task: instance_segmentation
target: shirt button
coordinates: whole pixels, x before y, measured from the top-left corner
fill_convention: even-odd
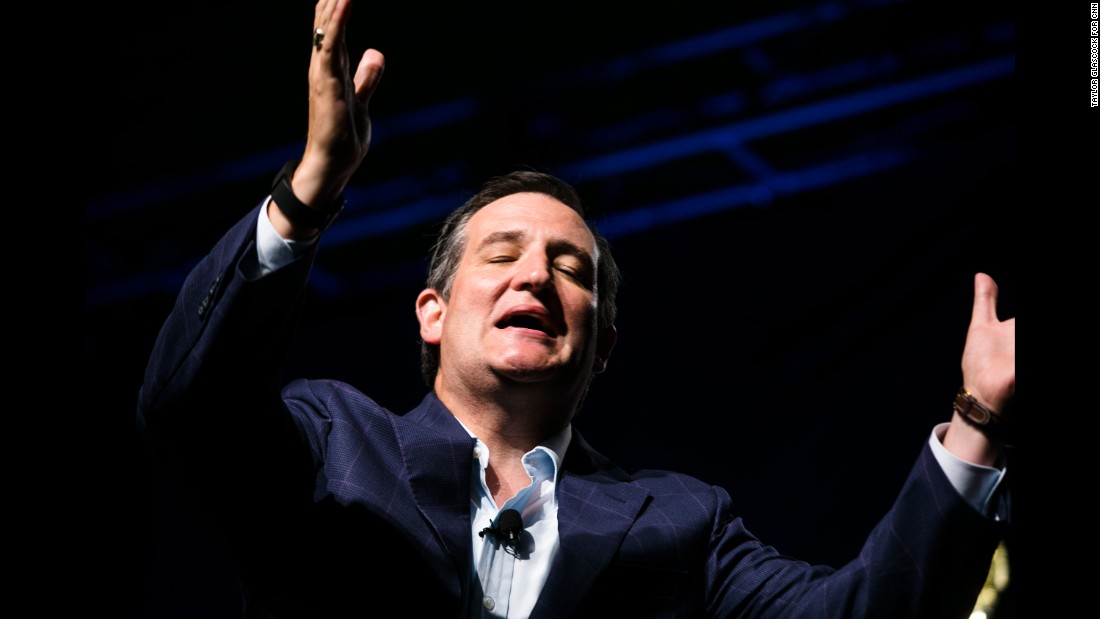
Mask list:
[[[490,611],[494,609],[495,605],[495,601],[489,596],[485,596],[483,599],[483,604],[484,608]]]
[[[481,452],[479,448],[474,448],[472,454],[473,452],[473,458],[475,459],[479,459],[481,454]]]

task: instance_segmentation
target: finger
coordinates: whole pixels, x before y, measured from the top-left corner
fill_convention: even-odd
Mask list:
[[[318,0],[315,9],[315,14],[314,27],[319,28],[326,29],[326,34],[328,34],[328,29],[333,27],[332,19],[340,3],[340,0]]]
[[[987,322],[997,322],[997,308],[998,288],[995,282],[988,274],[978,272],[975,276],[974,284],[975,288],[974,303],[972,313],[972,323]]]
[[[355,91],[358,98],[363,104],[367,104],[376,89],[384,71],[385,62],[384,57],[380,52],[374,49],[368,49],[363,55],[358,66],[354,77]]]
[[[315,8],[314,31],[321,33],[320,45],[315,45],[315,52],[330,52],[342,44],[344,36],[344,26],[350,13],[350,0],[319,0]]]

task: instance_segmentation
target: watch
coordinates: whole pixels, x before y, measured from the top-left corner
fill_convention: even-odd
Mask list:
[[[290,160],[284,165],[275,178],[271,192],[271,196],[279,209],[296,227],[322,229],[326,229],[345,205],[346,201],[342,195],[331,204],[327,205],[323,208],[310,207],[299,200],[295,195],[289,182],[300,161]]]
[[[968,423],[984,432],[993,436],[1000,436],[1003,432],[1003,420],[1000,414],[982,404],[964,387],[960,387],[953,404],[953,409],[961,415]]]

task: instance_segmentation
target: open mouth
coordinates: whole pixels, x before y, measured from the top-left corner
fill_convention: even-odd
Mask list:
[[[503,319],[496,324],[497,328],[505,329],[510,327],[540,331],[551,337],[556,337],[556,331],[545,317],[528,314],[514,314]]]

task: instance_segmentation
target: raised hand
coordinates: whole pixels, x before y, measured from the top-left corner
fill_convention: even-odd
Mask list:
[[[991,409],[1003,413],[1014,395],[1015,387],[1015,317],[1002,321],[998,319],[997,310],[998,288],[993,279],[983,272],[975,275],[975,295],[972,316],[962,360],[963,386],[981,402]]]
[[[998,288],[993,279],[984,273],[976,273],[975,278],[975,293],[972,314],[962,358],[963,387],[981,404],[1005,417],[1015,391],[1015,318],[1000,320],[997,314]],[[999,437],[982,432],[968,423],[955,413],[948,433],[944,440],[944,446],[963,459],[980,464],[993,464],[999,454]]]
[[[309,68],[309,112],[307,140],[303,156],[291,180],[294,196],[307,205],[326,205],[336,201],[366,155],[371,142],[371,123],[367,107],[384,71],[384,56],[378,51],[370,48],[364,52],[353,74],[346,46],[346,30],[351,14],[351,0],[319,0],[315,9],[312,57]],[[316,230],[298,230],[275,209],[268,210],[277,231],[287,238],[315,235]]]

